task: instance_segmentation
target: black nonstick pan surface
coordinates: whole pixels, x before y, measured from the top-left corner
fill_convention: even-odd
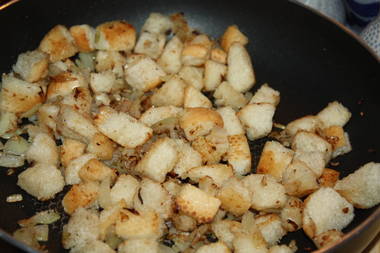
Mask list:
[[[343,177],[370,161],[380,162],[380,97],[378,92],[380,84],[380,72],[379,63],[366,47],[349,33],[327,19],[297,4],[283,0],[219,1],[195,0],[188,1],[162,0],[135,1],[125,0],[64,0],[60,1],[22,0],[0,11],[0,73],[8,73],[20,53],[37,47],[44,34],[56,24],[69,26],[77,24],[89,24],[93,26],[106,21],[124,19],[133,24],[139,29],[150,12],[161,12],[167,14],[178,12],[184,12],[191,26],[218,38],[229,24],[237,24],[250,40],[248,48],[253,60],[257,81],[254,91],[263,83],[267,82],[281,93],[281,102],[275,114],[275,121],[284,124],[304,115],[318,113],[329,101],[338,100],[350,109],[353,116],[345,129],[350,135],[353,151],[334,160],[340,164],[331,168],[338,169]],[[1,237],[8,242],[0,242],[1,252],[17,252],[21,251],[7,244],[13,242],[3,231],[10,233],[17,229],[16,221],[31,216],[37,211],[54,208],[63,213],[59,200],[63,194],[58,195],[56,199],[48,202],[38,202],[16,186],[17,176],[23,169],[18,169],[14,175],[6,176],[6,169],[0,168],[0,219]],[[348,233],[341,244],[321,252],[360,252],[380,230],[380,207],[375,207],[367,210],[355,210],[355,219],[343,232]],[[50,239],[47,245],[48,252],[65,252],[60,245],[60,226],[68,220],[66,216],[61,221],[50,227]],[[281,242],[288,242],[295,239],[300,252],[307,252],[315,250],[313,243],[300,231],[287,235]],[[25,198],[21,203],[5,203],[7,195],[21,192]],[[251,143],[252,150],[256,159],[261,151],[264,139]]]

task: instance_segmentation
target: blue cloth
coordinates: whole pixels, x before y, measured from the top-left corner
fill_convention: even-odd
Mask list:
[[[349,24],[353,24],[358,25],[363,27],[373,20],[378,16],[380,9],[380,0],[345,0],[348,11],[348,15],[347,16]]]

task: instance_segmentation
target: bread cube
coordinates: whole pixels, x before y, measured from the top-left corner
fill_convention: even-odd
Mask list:
[[[65,168],[64,173],[66,184],[70,185],[71,184],[79,184],[81,181],[79,174],[80,169],[89,161],[89,160],[97,158],[92,154],[84,154],[76,158],[72,157],[72,159]],[[73,146],[69,146],[67,147],[71,147]]]
[[[61,25],[57,25],[51,29],[44,37],[40,43],[39,50],[43,51],[49,55],[49,60],[52,62],[56,62],[63,59],[68,58],[74,55],[79,51],[72,36],[69,31],[65,26]]]
[[[279,104],[280,100],[280,92],[272,88],[266,83],[259,88],[253,96],[249,103],[251,104],[254,103],[268,103],[273,105],[276,106]]]
[[[310,132],[300,131],[294,137],[292,143],[292,149],[296,151],[297,152],[322,152],[324,155],[324,159],[326,164],[331,158],[332,150],[332,148],[331,144],[321,137],[316,134]]]
[[[184,80],[188,85],[192,85],[195,88],[199,90],[203,89],[204,85],[203,79],[203,75],[204,71],[203,68],[194,67],[190,66],[185,66],[183,67],[182,67],[178,74],[178,76]]]
[[[184,98],[184,92],[186,85],[182,79],[175,75],[162,85],[151,97],[151,101],[152,105],[157,106],[166,106],[170,105],[179,107],[183,106]]]
[[[3,137],[3,136],[13,132],[16,131],[17,127],[18,127],[17,124],[18,119],[16,115],[13,113],[8,112],[4,111],[1,111],[0,118],[0,136]]]
[[[197,167],[202,165],[202,158],[200,154],[195,150],[193,149],[189,143],[187,143],[180,139],[175,139],[174,142],[175,140],[177,146],[176,148],[178,153],[177,154],[178,158],[176,163],[173,169],[173,172],[177,174],[180,178],[184,178],[183,179],[187,177],[187,171],[194,167]]]
[[[340,174],[340,172],[332,169],[326,168],[324,169],[323,170],[321,175],[318,179],[318,181],[321,187],[329,187],[334,188],[335,184],[338,182]]]
[[[90,113],[92,104],[92,97],[91,93],[89,89],[84,87],[78,87],[73,89],[71,93],[65,96],[61,101],[61,105],[66,105],[70,106],[76,111],[85,116],[90,117]]]
[[[87,181],[101,181],[108,177],[114,178],[117,176],[116,175],[115,171],[103,163],[96,159],[91,159],[80,169],[78,173],[81,179],[86,182]]]
[[[176,197],[176,203],[181,211],[185,214],[190,216],[197,220],[198,223],[206,223],[211,222],[215,215],[218,210],[221,203],[219,199],[210,196],[201,190],[196,187],[189,184],[185,184],[179,193]]]
[[[179,107],[171,106],[163,106],[159,107],[152,107],[145,111],[141,116],[139,120],[141,122],[150,127],[157,123],[158,122],[167,118],[175,117],[177,118],[183,111],[183,109]]]
[[[312,115],[308,115],[295,120],[287,124],[285,130],[288,135],[293,136],[299,131],[305,131],[314,133],[315,132],[323,125],[320,124],[322,124],[318,117]]]
[[[112,159],[113,153],[115,149],[115,145],[109,138],[104,135],[100,133],[95,133],[97,134],[94,134],[87,146],[86,151],[95,155],[98,159],[103,160],[108,160]]]
[[[241,93],[233,88],[228,82],[222,82],[216,89],[213,95],[216,100],[215,101],[216,105],[221,106],[229,106],[236,110],[246,105],[248,101],[247,100],[245,96]]]
[[[267,215],[263,215],[256,217],[255,222],[266,242],[271,246],[272,246],[278,243],[282,237],[286,234],[286,232],[282,226],[281,219],[278,214],[265,214]]]
[[[240,135],[245,134],[245,132],[238,117],[237,117],[236,113],[231,107],[227,106],[228,107],[222,107],[217,109],[217,111],[221,116],[223,120],[224,124],[224,128],[227,131],[228,135]]]
[[[297,247],[293,248],[290,247],[286,245],[275,245],[270,248],[268,253],[293,253],[297,251]]]
[[[62,96],[63,97],[72,93],[75,88],[79,87],[83,87],[87,88],[88,86],[87,82],[82,74],[78,73],[69,72],[67,71],[68,72],[63,72],[53,77],[48,87],[47,92],[47,98],[48,100],[52,100],[58,97],[58,96]]]
[[[324,128],[326,128],[332,126],[339,126],[343,127],[349,120],[351,117],[351,112],[344,106],[339,102],[338,101],[334,101],[330,103],[324,108],[324,109],[317,114],[317,116],[322,123]]]
[[[162,185],[167,191],[171,196],[175,196],[180,192],[181,188],[181,184],[180,180],[171,178],[167,179]]]
[[[71,253],[85,253],[89,252],[96,253],[115,253],[115,251],[107,244],[99,240],[95,240],[91,241],[87,241],[83,246],[79,246],[71,249],[70,252]]]
[[[222,242],[215,242],[217,243],[212,243],[205,245],[202,246],[195,251],[195,253],[216,253],[214,252],[221,253],[229,253],[231,252],[229,248]]]
[[[261,211],[269,209],[274,209],[283,207],[286,203],[287,197],[285,193],[286,192],[284,186],[277,182],[275,178],[269,175],[251,174],[245,177],[244,177],[242,181],[245,187],[250,191],[251,197],[251,204],[252,208],[257,209],[255,210]]]
[[[36,135],[33,139],[33,141],[28,150],[26,154],[26,156],[29,161],[33,161],[37,163],[46,164],[50,164],[56,166],[58,165],[58,149],[55,142],[52,137],[45,133],[41,132]]]
[[[199,66],[204,64],[207,59],[210,52],[209,52],[211,48],[212,43],[208,37],[208,36],[204,34],[200,34],[200,35],[195,36],[189,43],[185,45],[182,51],[182,63],[187,66]]]
[[[38,50],[33,50],[35,51],[30,51],[23,53],[18,56],[16,64],[13,67],[14,72],[18,73],[25,81],[30,82],[35,82],[47,76],[48,70],[48,55]]]
[[[95,48],[95,29],[88,25],[84,24],[82,25],[77,25],[70,27],[70,32],[75,41],[75,43],[77,47],[79,52],[90,52],[94,50]]]
[[[126,113],[118,112],[113,109],[109,107],[101,107],[98,114],[95,117],[94,122],[98,129],[105,135],[117,143],[125,147],[130,148],[134,148],[144,143],[151,137],[153,133],[152,129],[139,122],[134,118]]]
[[[294,151],[285,147],[280,143],[276,141],[267,141],[263,149],[257,168],[257,173],[263,174],[267,174],[271,175],[279,181],[283,180],[282,179],[283,173],[289,165],[293,159]]]
[[[108,70],[103,72],[97,73],[91,73],[90,76],[90,86],[94,93],[100,93],[104,92],[105,93],[109,93],[111,90],[116,80],[116,76],[115,75],[112,71]]]
[[[339,243],[343,238],[344,234],[340,231],[333,229],[334,230],[329,230],[320,234],[316,235],[313,239],[314,244],[318,247],[316,248],[322,248],[326,247]]]
[[[142,28],[142,32],[147,32],[159,34],[166,34],[172,30],[173,28],[173,23],[171,19],[167,16],[160,13],[157,13],[153,12],[151,13],[150,13],[148,18],[146,19],[144,24]]]
[[[110,21],[112,22],[107,22],[100,25],[96,27],[95,48],[99,50],[124,51],[130,51],[134,48],[136,40],[136,31],[134,27],[130,24],[124,21]]]
[[[211,178],[216,185],[220,187],[225,181],[229,179],[233,176],[233,172],[231,168],[231,167],[228,166],[223,164],[211,164],[213,165],[208,165],[195,167],[191,168],[186,174],[190,179],[196,182],[198,182],[201,178],[206,177],[206,176]]]
[[[106,51],[98,50],[96,54],[96,58],[95,61],[96,63],[95,68],[97,72],[101,72],[109,70],[112,70],[113,74],[114,72],[118,78],[119,78],[123,77],[124,73],[123,67],[127,62],[127,61],[126,57],[121,54],[120,52],[116,51]]]
[[[183,47],[184,46],[182,42],[178,37],[179,36],[174,36],[166,45],[160,57],[157,62],[162,69],[168,74],[174,74],[178,73],[181,68],[182,64],[181,58]]]
[[[242,225],[239,221],[225,219],[223,220],[214,221],[211,225],[212,230],[217,237],[219,241],[224,242],[229,248],[233,248],[233,242],[235,238],[236,233],[234,232],[239,231],[241,231],[242,227]],[[257,244],[260,245],[260,243]]]
[[[232,166],[235,175],[243,176],[251,171],[251,159],[252,161],[251,152],[249,146],[248,141],[245,134],[239,134],[237,135],[232,135],[228,136],[229,148],[227,154],[227,158],[228,164]]]
[[[306,151],[296,151],[294,154],[294,158],[292,159],[300,161],[306,164],[314,173],[317,177],[321,176],[325,167],[326,163],[325,158],[325,153],[320,151],[304,152]]]
[[[191,217],[183,214],[174,214],[172,217],[173,224],[176,229],[180,231],[186,232],[190,232],[196,229],[197,228],[197,224],[195,220]]]
[[[255,140],[263,137],[267,135],[271,132],[272,128],[272,119],[275,112],[275,107],[271,104],[263,103],[261,104],[249,104],[242,108],[237,114],[241,122],[246,129],[247,135],[250,141]]]
[[[222,77],[226,76],[227,70],[227,66],[225,65],[212,60],[207,60],[205,64],[204,81],[204,87],[206,91],[212,91],[216,89],[220,84],[222,81]]]
[[[233,248],[235,253],[266,253],[268,252],[267,245],[266,241],[262,238],[261,232],[258,232],[253,235],[249,234],[239,234],[234,237],[233,244]]]
[[[46,103],[39,107],[37,114],[37,117],[39,122],[39,126],[44,129],[48,131],[51,130],[54,132],[56,131],[56,126],[57,118],[59,111],[59,106],[54,104]]]
[[[99,219],[99,239],[102,240],[106,239],[107,241],[107,235],[109,234],[110,230],[114,233],[114,226],[116,222],[120,217],[121,210],[126,207],[124,201],[120,201],[115,204],[112,204],[106,207],[100,212]]]
[[[351,144],[350,143],[348,134],[345,132],[341,126],[331,126],[324,129],[323,132],[325,138],[332,146],[333,151],[332,152],[332,158],[334,158],[340,155],[346,154],[352,150]]]
[[[129,239],[127,240],[126,240],[118,246],[118,252],[121,253],[133,253],[137,252],[152,253],[158,253],[159,251],[159,246],[158,242],[154,239]]]
[[[228,27],[224,33],[221,38],[221,45],[223,49],[227,52],[228,52],[233,43],[237,42],[244,46],[245,45],[248,43],[248,38],[239,30],[238,26],[234,25],[232,25]]]
[[[357,170],[353,173],[338,181],[334,188],[339,193],[357,208],[370,208],[380,203],[380,186],[379,182],[380,178],[380,163],[371,162],[364,165]]]
[[[304,202],[303,229],[306,234],[311,238],[317,235],[332,229],[340,230],[347,226],[354,218],[354,213],[353,206],[344,198],[337,193],[334,189],[326,187],[321,187],[320,189],[308,196]]]
[[[42,201],[54,198],[55,194],[62,191],[65,184],[64,179],[61,173],[55,165],[49,164],[41,164],[37,163],[37,164],[25,170],[18,175],[17,185],[27,192],[31,195]]]
[[[282,222],[282,224],[283,228],[289,232],[293,232],[298,230],[298,229],[302,228],[302,224],[303,212],[304,205],[301,199],[294,197],[289,197],[285,205],[281,211],[280,215]]]
[[[226,64],[227,62],[227,53],[221,49],[219,48],[213,48],[211,51],[210,55],[210,59],[213,61],[217,62],[221,64]]]
[[[162,78],[166,75],[164,71],[159,67],[155,61],[148,57],[144,57],[131,63],[131,64],[126,65],[125,74],[125,79],[130,86],[138,90],[141,90],[145,92],[150,90],[156,87],[163,82]]]
[[[137,194],[138,188],[139,190],[140,183],[136,178],[130,175],[127,175],[123,174],[118,177],[116,182],[114,185],[111,189],[110,195],[111,199],[111,202],[115,204],[122,200],[124,200],[127,208],[133,208],[134,206],[134,198]]]
[[[84,153],[86,146],[85,144],[76,140],[65,138],[61,147],[60,148],[60,160],[63,166],[63,167],[67,167],[71,161],[79,157],[84,154]]]
[[[134,49],[134,52],[140,54],[144,54],[152,58],[152,59],[156,59],[160,56],[163,51],[165,44],[166,40],[166,36],[165,34],[161,34],[146,32],[142,32],[138,40]]]
[[[197,107],[210,108],[212,107],[212,104],[210,100],[198,90],[191,85],[187,85],[184,90],[184,100],[183,104],[184,108],[193,108]]]
[[[62,205],[64,208],[65,212],[71,215],[72,214],[79,208],[82,207],[88,207],[94,203],[98,197],[99,191],[99,184],[96,182],[89,181],[89,182],[82,183],[74,185],[71,188],[66,194],[62,200]]]

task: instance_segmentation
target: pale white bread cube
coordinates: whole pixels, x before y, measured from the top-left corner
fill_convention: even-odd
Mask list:
[[[219,199],[216,198],[209,195],[196,187],[189,184],[186,184],[182,186],[181,190],[176,197],[176,203],[179,208],[183,213],[192,217],[197,220],[198,223],[206,223],[211,222],[218,210],[221,203]]]
[[[221,241],[225,243],[229,248],[233,248],[233,241],[235,238],[235,232],[237,231],[241,231],[243,225],[239,222],[234,220],[223,219],[225,220],[220,220],[214,221],[211,225],[212,230],[217,237],[219,241]]]
[[[134,49],[135,53],[147,55],[153,59],[157,59],[161,54],[163,51],[165,44],[166,40],[166,36],[165,34],[161,34],[146,32],[142,32],[138,40]]]
[[[95,117],[94,122],[100,132],[101,132],[112,140],[121,145],[128,148],[134,148],[146,142],[151,137],[153,133],[152,129],[139,122],[134,118],[126,113],[118,112],[113,109],[109,107],[101,107],[98,114]]]
[[[67,71],[59,74],[53,77],[52,78],[48,87],[47,92],[47,98],[48,100],[52,100],[60,96],[64,97],[65,96],[71,94],[74,89],[78,87],[88,87],[87,81],[86,81],[84,77],[81,73],[76,73]]]
[[[217,62],[221,64],[226,64],[227,62],[227,54],[223,49],[219,48],[213,48],[210,53],[210,59],[213,61]]]
[[[226,75],[227,71],[227,66],[218,62],[211,60],[207,60],[205,64],[204,79],[204,89],[207,91],[212,91],[216,89],[220,84],[222,82],[222,78]]]
[[[173,169],[173,172],[177,174],[180,178],[186,178],[187,174],[186,175],[187,171],[194,167],[197,167],[202,165],[202,157],[197,151],[193,149],[189,143],[187,143],[180,139],[176,139],[174,140],[177,146],[176,148],[178,152],[178,158],[176,163]]]
[[[83,143],[73,139],[65,138],[63,141],[63,143],[60,148],[60,162],[62,163],[63,167],[67,167],[71,161],[83,155],[86,148],[86,145]]]
[[[241,233],[235,236],[233,240],[233,248],[235,253],[268,253],[267,245],[266,241],[262,238],[261,232],[258,231],[258,232],[252,235],[253,234],[247,234]]]
[[[65,26],[61,25],[57,25],[51,29],[44,37],[40,43],[39,50],[43,51],[49,55],[49,60],[52,62],[56,62],[75,55],[78,51],[75,41],[69,31]]]
[[[226,180],[220,189],[216,196],[221,202],[221,208],[231,213],[236,216],[240,216],[244,214],[244,213],[248,211],[251,205],[251,196],[248,190],[239,179],[233,177],[230,179]]]
[[[340,173],[339,171],[327,168],[324,168],[321,175],[318,179],[318,180],[320,187],[329,187],[334,188],[335,184],[339,181]]]
[[[195,182],[199,182],[200,179],[207,176],[211,178],[216,185],[220,187],[225,181],[230,179],[233,175],[233,172],[231,167],[227,165],[223,164],[214,164],[210,165],[207,165],[195,167],[191,168],[185,175]]]
[[[33,161],[37,163],[46,164],[50,164],[56,166],[57,166],[58,162],[58,149],[56,145],[55,140],[49,135],[45,133],[41,132],[36,135],[33,139],[32,143],[27,151],[26,156],[28,160],[29,161]]]
[[[164,226],[163,221],[158,214],[153,211],[146,211],[142,213],[135,214],[126,209],[123,209],[120,214],[120,218],[116,221],[115,232],[116,230],[116,235],[124,239],[154,239],[158,238],[162,235]]]
[[[100,93],[104,92],[105,93],[109,93],[111,90],[116,80],[116,77],[114,73],[110,70],[106,71],[105,71],[97,73],[94,72],[90,74],[90,86],[93,92],[96,93]]]
[[[0,95],[0,105],[1,111],[4,111],[17,114],[18,115],[28,111],[37,105],[43,103],[43,91],[41,87],[35,84],[30,83],[22,80],[15,77],[11,74],[6,75],[2,75],[2,87]]]
[[[202,92],[195,88],[191,85],[187,85],[184,90],[184,100],[183,104],[184,108],[193,108],[198,107],[209,108],[213,107],[211,102]]]
[[[271,104],[263,103],[261,104],[249,104],[242,108],[237,114],[241,122],[245,128],[248,136],[249,140],[255,140],[263,137],[267,135],[271,132],[273,123],[272,121],[275,111],[275,107]]]
[[[141,116],[139,120],[141,122],[150,127],[152,126],[158,122],[167,118],[175,117],[176,119],[183,111],[184,110],[180,107],[170,106],[162,106],[158,107],[152,107],[145,111]]]
[[[202,246],[195,251],[195,253],[228,253],[232,252],[230,250],[225,243],[221,242],[214,242],[216,243],[212,243],[205,245]]]
[[[245,134],[245,132],[239,119],[236,114],[236,112],[229,106],[225,106],[227,107],[222,107],[217,109],[217,111],[220,115],[222,118],[224,123],[224,127],[229,135],[240,135]]]
[[[215,197],[216,197],[219,188],[212,178],[207,176],[200,178],[198,182],[198,188],[210,196]]]
[[[52,130],[54,133],[56,130],[56,126],[57,118],[59,111],[59,106],[55,104],[45,103],[44,104],[40,106],[37,113],[37,117],[39,122],[39,126],[44,129],[48,130]]]
[[[127,62],[127,61],[126,57],[119,52],[117,51],[106,51],[98,50],[96,54],[95,63],[95,68],[97,72],[101,72],[105,71],[110,70],[114,73],[115,73],[118,78],[123,77],[124,73],[124,69],[123,71],[124,66]]]
[[[95,48],[95,29],[87,24],[82,24],[84,25],[75,25],[70,27],[70,32],[74,40],[79,52],[90,52],[94,50]]]
[[[257,226],[268,245],[272,246],[278,243],[282,237],[286,235],[287,232],[282,226],[281,218],[276,214],[266,214],[259,216],[255,217],[255,222]]]
[[[184,130],[186,138],[191,141],[195,139],[199,136],[203,136],[209,134],[214,127],[223,127],[223,120],[219,113],[214,110],[207,108],[186,108],[183,115],[180,119],[180,127]]]
[[[110,231],[114,232],[114,226],[116,222],[120,217],[121,210],[126,207],[124,201],[119,201],[118,203],[110,205],[106,207],[100,212],[99,219],[99,239],[102,240],[106,239],[107,235]]]
[[[240,92],[234,89],[232,85],[224,80],[216,89],[213,95],[216,100],[215,101],[216,105],[221,106],[229,106],[236,110],[246,105],[248,101],[247,100],[245,96]]]
[[[350,142],[349,137],[347,132],[344,132],[344,129],[340,126],[331,126],[324,129],[323,130],[323,134],[325,138],[332,146],[333,151],[332,152],[332,158],[345,154],[351,151],[352,147]]]
[[[270,248],[268,253],[293,253],[297,251],[297,247],[293,248],[290,247],[286,245],[275,245]]]
[[[151,210],[156,212],[158,214],[164,219],[167,219],[172,216],[173,212],[174,204],[171,196],[165,188],[163,188],[161,184],[153,181],[145,177],[141,182],[138,190],[138,194],[135,194],[134,199],[134,208],[138,213],[143,212],[147,210]]]
[[[80,176],[81,180],[85,182],[90,181],[97,181],[99,182],[105,180],[109,176],[112,180],[116,178],[116,174],[114,169],[112,169],[102,162],[97,159],[91,159],[79,170],[78,175]]]
[[[188,66],[183,66],[177,75],[188,84],[199,90],[203,89],[204,85],[203,76],[204,72],[203,68]]]
[[[109,96],[105,93],[101,93],[97,94],[94,94],[94,100],[96,105],[99,106],[106,105],[104,106],[109,106],[111,102],[111,100]]]
[[[186,85],[186,84],[182,79],[175,75],[175,76],[172,77],[166,82],[158,89],[157,89],[151,97],[151,101],[152,105],[157,106],[166,106],[170,105],[179,107],[183,106],[184,98],[184,93]]]
[[[252,159],[250,150],[247,138],[246,138],[245,134],[239,134],[237,135],[232,135],[228,136],[229,148],[228,147],[227,158],[228,164],[232,166],[235,175],[242,176],[250,172],[251,170]]]
[[[63,248],[67,249],[84,246],[88,241],[93,241],[98,239],[99,233],[99,227],[98,229],[99,222],[99,218],[97,213],[92,210],[88,210],[84,208],[78,208],[73,214],[70,218],[68,224],[64,226],[62,240]]]
[[[296,151],[294,154],[294,160],[297,160],[302,162],[306,164],[314,173],[317,177],[321,176],[326,164],[324,152],[318,151],[304,152],[306,151]]]
[[[211,49],[212,43],[208,37],[208,36],[204,34],[201,34],[196,36],[188,43],[183,47],[181,59],[183,64],[187,66],[200,66],[204,64],[208,57]]]
[[[318,117],[313,115],[308,115],[306,116],[305,116],[295,120],[288,123],[285,129],[285,132],[291,136],[294,136],[299,131],[316,132],[322,125],[320,124],[322,124]]]
[[[108,160],[112,159],[114,150],[115,150],[115,143],[107,137],[101,133],[95,133],[89,142],[87,146],[86,151],[95,155],[98,159],[103,160]]]
[[[90,114],[92,103],[92,95],[89,88],[82,87],[78,87],[73,89],[71,93],[65,96],[61,101],[61,105],[66,105],[70,106],[75,110],[81,114],[88,117],[90,116]]]
[[[380,203],[380,163],[371,162],[364,165],[357,170],[353,173],[338,181],[334,188],[344,197],[357,208],[370,208]]]
[[[160,57],[157,61],[159,65],[166,73],[170,74],[174,74],[178,73],[181,68],[182,64],[181,58],[183,47],[184,46],[182,42],[178,37],[179,36],[174,36],[166,45]]]
[[[313,238],[312,238],[314,243],[317,247],[318,248],[322,248],[327,247],[338,243],[343,240],[344,233],[338,230],[332,229],[334,230],[329,230],[327,231],[317,235]]]
[[[309,132],[303,131],[299,131],[294,137],[291,146],[294,151],[299,152],[322,152],[324,155],[324,159],[326,163],[331,159],[332,151],[332,145],[327,141],[323,138],[316,134]]]
[[[233,43],[237,42],[244,46],[245,45],[248,43],[248,38],[239,30],[238,26],[234,25],[228,26],[221,38],[221,47],[227,52],[228,52]]]
[[[339,102],[338,101],[334,101],[330,103],[324,108],[324,109],[317,114],[317,116],[322,123],[322,124],[324,128],[332,126],[339,126],[343,127],[349,120],[351,117],[351,113],[348,108],[347,108]]]
[[[282,221],[282,224],[283,228],[289,232],[293,232],[296,231],[302,227],[303,211],[304,205],[301,199],[294,197],[289,197],[285,205],[281,210],[280,216]]]
[[[353,220],[354,216],[354,210],[352,205],[344,198],[337,192],[334,189],[326,187],[321,187],[320,189],[308,196],[304,203],[303,228],[304,232],[311,238],[317,235],[332,229],[340,230],[344,228]]]
[[[135,195],[136,195],[140,185],[140,182],[134,177],[130,175],[127,175],[123,174],[118,177],[116,182],[111,189],[110,193],[111,201],[111,202],[115,204],[122,200],[124,200],[127,208],[134,208],[134,203],[133,205]]]
[[[236,91],[243,92],[247,91],[254,86],[256,80],[255,75],[249,53],[243,45],[239,43],[233,43],[230,47],[228,53],[228,57],[227,59],[228,63],[227,80]]]
[[[99,193],[99,183],[90,181],[88,182],[73,185],[69,191],[66,194],[62,200],[62,205],[65,212],[71,215],[75,212],[78,208],[83,207],[87,208],[94,204],[98,197]]]
[[[178,157],[178,153],[176,147],[176,143],[171,139],[167,137],[159,139],[152,144],[148,151],[139,162],[136,166],[135,169],[137,172],[151,179],[161,183],[161,182],[165,181],[166,174],[171,171],[174,167],[177,161]]]
[[[136,40],[136,31],[134,27],[130,24],[124,21],[112,21],[110,22],[106,22],[96,27],[95,48],[99,50],[124,51],[130,51],[134,48]]]
[[[162,83],[162,79],[166,74],[156,62],[149,57],[144,57],[135,61],[130,64],[126,65],[125,70],[125,79],[130,86],[138,90],[148,91],[156,87]]]
[[[118,251],[116,252],[123,253],[135,253],[139,252],[150,253],[158,253],[159,251],[159,245],[156,239],[129,239],[127,240],[126,240],[118,246]]]
[[[75,247],[70,250],[70,253],[90,253],[88,252],[97,253],[115,253],[115,251],[107,244],[99,240],[90,240],[92,241],[87,241],[83,246]]]
[[[162,185],[167,191],[171,195],[174,197],[175,196],[180,192],[181,188],[181,184],[180,180],[171,178],[167,179]]]
[[[13,113],[8,112],[4,111],[1,111],[0,118],[0,136],[2,137],[7,134],[12,133],[17,130],[18,126],[18,117]]]
[[[294,151],[285,147],[280,143],[276,141],[267,141],[265,144],[262,152],[260,158],[256,171],[261,174],[268,174],[273,176],[279,181],[281,181],[283,173],[287,167],[288,167],[292,160],[294,155]]]
[[[39,200],[47,200],[53,198],[57,193],[62,191],[65,184],[64,179],[61,173],[55,165],[49,164],[38,164],[37,164],[25,170],[18,175],[17,185],[27,192],[31,195],[35,197]]]
[[[152,12],[146,20],[142,28],[142,32],[147,32],[159,34],[165,34],[169,32],[173,29],[173,21],[169,18],[171,17],[158,13]]]
[[[48,55],[38,50],[33,51],[29,51],[18,55],[17,61],[13,68],[14,72],[18,73],[25,81],[30,82],[35,82],[47,76],[48,70]]]
[[[298,160],[294,160],[284,171],[282,177],[282,183],[284,186],[288,195],[299,197],[305,196],[313,192],[319,188],[318,182],[317,180],[318,178],[314,172],[304,163]]]
[[[251,195],[251,204],[252,208],[260,211],[270,209],[282,208],[285,204],[287,199],[286,192],[284,186],[277,182],[275,178],[269,175],[253,174],[247,175],[249,176],[244,177],[242,181],[245,187],[250,191]]]
[[[197,225],[196,220],[189,216],[182,214],[174,214],[171,219],[172,219],[174,227],[178,230],[181,231],[186,232],[190,232],[196,229],[197,227]]]
[[[254,103],[267,103],[272,104],[275,106],[277,106],[279,104],[280,100],[280,92],[272,88],[266,83],[265,83],[257,90],[251,99],[249,103],[251,104]]]
[[[81,182],[81,180],[79,176],[79,171],[89,160],[97,158],[92,154],[84,154],[72,160],[68,163],[68,164],[64,171],[65,180],[67,185],[77,184]]]

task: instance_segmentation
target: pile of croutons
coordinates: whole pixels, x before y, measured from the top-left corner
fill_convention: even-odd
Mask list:
[[[274,113],[280,101],[280,93],[264,83],[254,94],[250,92],[255,83],[255,75],[250,57],[245,47],[249,40],[235,25],[228,27],[218,43],[208,36],[189,27],[182,14],[167,16],[153,12],[145,22],[138,37],[134,26],[124,21],[106,22],[94,28],[88,25],[65,26],[57,25],[47,33],[36,50],[20,54],[12,72],[2,75],[0,136],[9,140],[1,147],[0,166],[19,167],[27,160],[31,166],[18,174],[18,186],[42,202],[51,199],[67,185],[71,186],[61,201],[65,211],[71,217],[62,232],[63,247],[73,253],[90,252],[161,252],[198,252],[251,252],[288,253],[297,251],[296,242],[285,245],[277,245],[287,233],[302,229],[318,248],[339,242],[344,235],[341,231],[354,219],[354,208],[370,208],[380,203],[380,163],[368,163],[346,178],[339,179],[339,171],[326,168],[330,160],[351,150],[349,138],[343,128],[351,116],[349,110],[336,100],[315,115],[309,115],[293,121],[284,126],[277,140],[266,141],[255,174],[252,168],[252,157],[248,142],[268,136],[272,131]],[[49,224],[43,219],[33,218],[19,224]],[[29,226],[30,233],[35,235],[36,230]],[[54,215],[49,220],[56,221],[58,216]],[[21,231],[25,242],[25,228]]]

